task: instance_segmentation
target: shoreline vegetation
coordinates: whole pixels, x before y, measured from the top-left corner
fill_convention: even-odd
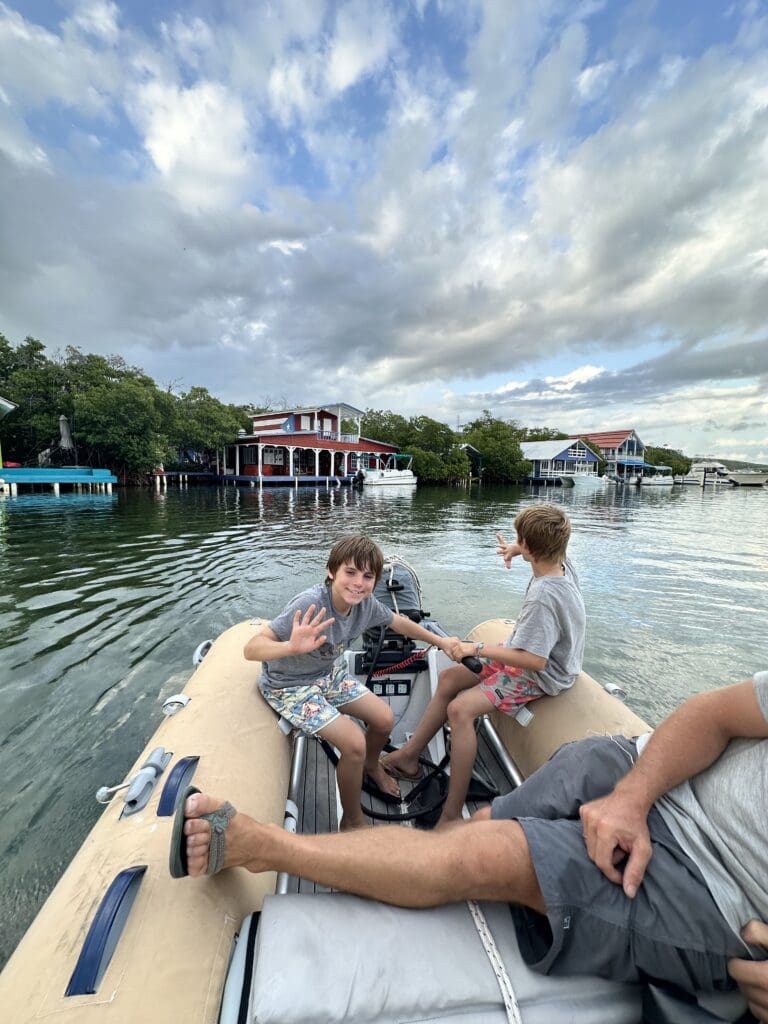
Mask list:
[[[49,356],[43,343],[29,336],[15,347],[0,333],[0,394],[18,407],[0,422],[0,443],[5,461],[35,466],[42,454],[50,465],[75,464],[110,469],[123,484],[145,485],[157,467],[191,472],[215,464],[215,451],[232,442],[240,429],[251,430],[250,414],[289,406],[284,400],[240,405],[223,403],[202,386],[183,391],[170,384],[164,389],[139,368],[128,365],[122,357],[87,354],[72,345]],[[531,472],[531,464],[523,458],[520,444],[525,441],[567,439],[570,435],[552,427],[527,427],[514,420],[501,420],[488,411],[457,429],[427,416],[405,417],[393,411],[367,409],[361,423],[361,435],[392,444],[412,455],[414,472],[423,483],[456,483],[477,477],[480,462],[483,482],[516,484]],[[673,473],[687,473],[691,460],[678,450],[650,447],[644,452],[647,462],[671,466]],[[75,450],[60,447],[59,416],[67,417]],[[730,469],[749,464],[733,463]]]

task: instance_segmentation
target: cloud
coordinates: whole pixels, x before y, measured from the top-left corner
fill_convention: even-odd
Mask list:
[[[204,381],[226,398],[246,401],[279,375],[284,393],[305,402],[335,386],[356,404],[392,405],[456,419],[451,403],[571,424],[634,414],[642,424],[704,430],[707,400],[729,436],[758,433],[735,428],[740,394],[752,423],[765,411],[758,394],[768,378],[763,329],[768,319],[768,183],[766,47],[759,10],[734,9],[716,46],[696,50],[647,5],[563,4],[556,0],[415,4],[288,2],[269,6],[232,3],[225,13],[168,5],[155,23],[140,24],[131,5],[92,1],[76,5],[58,27],[43,27],[0,3],[0,218],[12,243],[0,249],[0,329],[16,341],[31,332],[50,344],[119,352],[157,377]]]

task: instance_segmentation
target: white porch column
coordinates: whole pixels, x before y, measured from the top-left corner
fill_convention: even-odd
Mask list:
[[[349,457],[351,453],[349,451],[345,451],[343,461],[343,474],[344,476],[348,475],[349,470],[348,467],[348,463]]]
[[[315,477],[319,477],[320,473],[319,472],[319,461],[320,449],[314,449],[315,463]]]
[[[288,446],[289,460],[289,475],[294,477],[294,460],[295,446]]]
[[[219,450],[218,447],[216,450],[216,474],[219,475],[220,473]]]
[[[240,475],[240,445],[236,443],[235,448],[235,475]]]

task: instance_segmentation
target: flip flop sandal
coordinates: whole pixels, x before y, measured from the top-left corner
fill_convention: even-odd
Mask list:
[[[211,823],[211,837],[208,856],[208,865],[206,874],[212,875],[223,869],[225,848],[225,831],[229,823],[236,813],[235,809],[229,802],[225,802],[215,811],[199,816]],[[169,860],[169,867],[172,877],[177,878],[189,875],[186,848],[186,837],[183,830],[186,819],[184,809],[188,796],[201,792],[196,786],[189,786],[183,794],[176,808],[172,832]]]

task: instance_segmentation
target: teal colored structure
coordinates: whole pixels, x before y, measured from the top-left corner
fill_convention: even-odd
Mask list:
[[[112,486],[118,479],[108,470],[83,467],[53,468],[49,469],[37,468],[4,468],[0,469],[0,478],[3,482],[5,489],[9,489],[13,495],[19,487],[37,485],[49,485],[57,494],[61,486],[81,487],[86,485],[90,489],[99,491],[103,490],[111,492]]]

